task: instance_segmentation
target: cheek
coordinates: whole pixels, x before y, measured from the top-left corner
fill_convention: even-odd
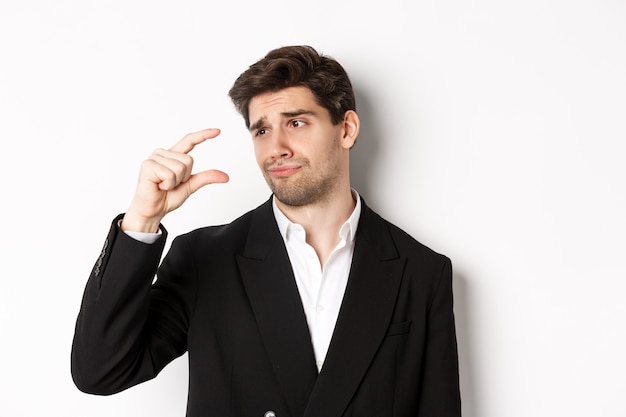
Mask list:
[[[255,159],[256,159],[257,163],[260,167],[262,167],[267,157],[267,152],[263,145],[259,142],[255,141],[253,143]]]

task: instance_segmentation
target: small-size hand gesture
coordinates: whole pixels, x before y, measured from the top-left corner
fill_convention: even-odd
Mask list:
[[[197,145],[208,139],[214,138],[220,134],[220,129],[206,129],[185,136],[169,150],[157,149],[142,163],[135,195],[125,215],[121,225],[122,230],[153,233],[158,231],[159,224],[165,215],[181,206],[191,194],[206,185],[213,183],[226,183],[229,179],[227,174],[218,170],[208,170],[192,174],[193,158],[188,154]]]

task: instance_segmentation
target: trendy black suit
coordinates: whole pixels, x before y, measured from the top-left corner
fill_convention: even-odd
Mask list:
[[[305,316],[284,243],[274,218],[270,200],[228,225],[204,228],[176,238],[158,271],[158,281],[151,285],[164,247],[166,234],[154,245],[143,244],[127,236],[113,223],[101,255],[89,278],[77,322],[72,354],[72,372],[76,385],[85,392],[109,395],[156,376],[168,362],[188,351],[190,376],[187,417],[213,416],[262,417],[270,409],[278,417],[392,417],[396,416],[449,417],[460,415],[457,355],[449,259],[430,250],[376,214],[363,203],[349,279],[334,333],[322,370],[318,375]]]

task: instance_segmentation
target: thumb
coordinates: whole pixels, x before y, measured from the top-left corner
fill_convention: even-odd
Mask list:
[[[206,185],[216,183],[225,183],[229,181],[229,176],[225,172],[218,170],[210,170],[199,172],[190,176],[188,180],[188,189],[190,193],[195,193],[197,190]]]

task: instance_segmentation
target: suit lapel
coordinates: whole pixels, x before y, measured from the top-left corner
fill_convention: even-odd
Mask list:
[[[275,221],[270,200],[254,212],[246,245],[243,255],[238,258],[238,265],[257,323],[263,342],[277,379],[293,415],[303,415],[317,376],[317,371],[307,323],[285,246]]]
[[[405,263],[399,256],[384,220],[363,204],[361,218],[356,237],[352,266],[346,290],[333,336],[323,367],[315,385],[304,416],[341,416],[355,392],[385,335],[391,319],[397,296]]]

